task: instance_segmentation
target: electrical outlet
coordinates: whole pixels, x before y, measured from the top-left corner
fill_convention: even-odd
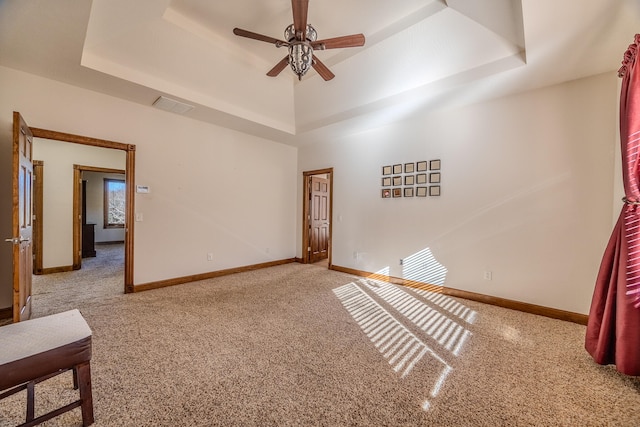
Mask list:
[[[484,271],[484,275],[483,276],[484,280],[492,280],[492,271]]]
[[[209,261],[213,261],[213,253],[208,253],[207,256],[207,260]]]

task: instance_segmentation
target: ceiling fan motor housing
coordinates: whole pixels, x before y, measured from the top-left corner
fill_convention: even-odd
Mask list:
[[[284,37],[289,43],[293,42],[297,39],[294,24],[292,24],[286,28],[284,32]],[[306,27],[306,35],[305,40],[312,42],[317,40],[317,32],[314,27],[308,24]]]

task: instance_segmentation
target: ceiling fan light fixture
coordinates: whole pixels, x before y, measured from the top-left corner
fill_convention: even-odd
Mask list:
[[[303,77],[312,66],[313,60],[313,49],[308,43],[300,42],[289,45],[289,64],[294,73],[298,76],[299,80]]]

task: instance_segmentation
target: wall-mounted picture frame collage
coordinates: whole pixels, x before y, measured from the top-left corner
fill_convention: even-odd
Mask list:
[[[381,198],[390,198],[437,197],[441,195],[441,186],[442,178],[441,167],[442,163],[440,159],[391,164],[382,166],[381,171],[382,175],[381,180]]]

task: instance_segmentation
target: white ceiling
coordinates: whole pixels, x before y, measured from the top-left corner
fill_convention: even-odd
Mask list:
[[[329,139],[343,133],[356,132],[432,108],[445,108],[617,69],[624,51],[636,32],[640,32],[640,0],[350,0],[310,0],[308,20],[317,30],[319,39],[363,32],[367,40],[364,47],[321,51],[315,53],[337,76],[327,83],[312,70],[299,82],[287,67],[276,79],[265,75],[287,52],[267,43],[234,36],[231,30],[236,27],[282,39],[284,28],[292,22],[289,0],[235,0],[231,2],[204,0],[0,0],[0,64],[151,106],[161,94],[196,106],[184,115],[293,145]]]

